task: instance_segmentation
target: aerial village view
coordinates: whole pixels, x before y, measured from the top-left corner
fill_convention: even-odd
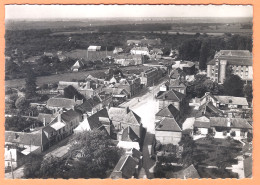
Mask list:
[[[253,10],[252,6],[212,5],[160,5],[6,5],[5,34],[5,178],[10,179],[83,178],[142,179],[165,178],[171,179],[208,178],[235,178],[239,179],[252,177],[252,143],[253,133],[252,84],[253,80],[252,33],[252,20]]]

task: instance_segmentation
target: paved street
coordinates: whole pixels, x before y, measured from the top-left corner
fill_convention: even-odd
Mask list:
[[[148,149],[148,145],[151,145],[153,140],[154,134],[152,134],[148,132],[146,132],[146,134],[143,146],[143,152],[142,150],[143,156],[143,167],[145,170],[147,178],[154,178],[154,177],[153,173],[150,172],[153,172],[153,168],[155,165],[155,160],[152,160],[150,157]]]
[[[153,140],[155,132],[155,115],[159,110],[159,103],[154,97],[159,91],[160,86],[164,83],[166,79],[162,79],[160,83],[154,87],[150,87],[148,92],[143,95],[139,97],[136,97],[132,99],[128,102],[120,105],[124,107],[130,106],[128,107],[131,109],[141,117],[143,125],[147,130],[144,141],[142,154],[143,152],[143,167],[145,171],[147,178],[154,178],[153,171],[154,166],[155,168],[155,160],[151,159],[149,153],[148,149],[148,145],[152,145]]]
[[[24,166],[25,165],[21,166],[15,170],[13,171],[14,175],[14,179],[17,179],[22,178],[22,177],[24,173],[23,172]],[[5,173],[5,179],[12,179],[13,177],[12,178],[12,174],[10,171],[9,173]]]
[[[162,80],[158,85],[148,88],[150,89],[147,93],[140,97],[136,97],[132,99],[128,102],[121,104],[121,106],[126,107],[128,106],[131,109],[141,117],[142,121],[144,127],[147,128],[147,132],[153,133],[155,132],[154,127],[155,119],[155,115],[159,110],[159,102],[155,100],[154,96],[159,92],[159,90],[160,86],[164,83],[166,79],[162,79]]]

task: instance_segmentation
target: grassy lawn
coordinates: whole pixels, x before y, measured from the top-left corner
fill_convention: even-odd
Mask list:
[[[195,141],[195,145],[196,145],[195,149],[193,153],[193,159],[198,165],[209,166],[230,166],[233,164],[237,164],[237,160],[233,158],[235,158],[239,155],[241,154],[242,148],[242,144],[239,142],[234,140],[222,139],[214,139],[202,138],[200,139]]]

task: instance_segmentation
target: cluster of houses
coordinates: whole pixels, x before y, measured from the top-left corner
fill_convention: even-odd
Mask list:
[[[158,48],[154,47],[157,46],[161,44],[161,39],[157,38],[158,39],[149,39],[143,38],[145,39],[137,40],[127,40],[126,44],[131,47],[132,47],[130,51],[129,52],[123,51],[125,50],[121,47],[115,47],[112,53],[108,54],[107,52],[102,52],[106,55],[102,55],[101,46],[96,46],[92,45],[88,47],[87,51],[87,58],[90,60],[94,60],[93,57],[89,57],[89,55],[95,55],[95,63],[99,61],[104,62],[104,60],[108,60],[112,63],[121,66],[134,66],[141,65],[147,62],[148,59],[154,60],[158,60],[162,58],[163,54],[162,48]],[[75,63],[71,68],[72,71],[77,72],[84,67],[87,67],[89,61],[85,61],[80,59],[75,62]]]
[[[215,138],[232,138],[242,142],[252,134],[252,121],[248,112],[250,108],[246,98],[240,97],[214,95],[208,92],[201,98],[195,98],[189,103],[186,96],[187,82],[193,79],[196,72],[195,63],[187,61],[175,61],[169,74],[166,67],[158,66],[151,67],[140,74],[125,74],[118,68],[110,68],[105,72],[97,72],[87,76],[84,81],[74,82],[60,81],[56,91],[57,95],[49,98],[45,105],[35,103],[36,107],[40,108],[44,106],[52,111],[52,114],[40,113],[37,119],[43,123],[42,127],[35,128],[28,132],[21,132],[5,131],[5,166],[15,168],[23,164],[20,160],[33,153],[40,153],[46,150],[51,146],[74,133],[93,130],[100,130],[112,138],[118,147],[123,148],[125,152],[118,162],[110,176],[112,178],[138,178],[143,162],[142,151],[145,130],[142,123],[141,117],[128,107],[121,107],[120,104],[137,95],[146,87],[154,86],[163,78],[168,76],[168,80],[160,86],[160,91],[154,96],[158,102],[159,110],[155,115],[155,140],[163,145],[172,144],[176,146],[181,150],[179,143],[183,135],[187,133],[195,139],[211,136]],[[250,52],[244,51],[221,50],[215,54],[215,58],[207,64],[207,77],[219,83],[224,83],[226,67],[231,66],[235,74],[239,75],[244,81],[252,80],[252,56]],[[147,57],[154,60],[161,59],[163,54],[162,50],[154,47],[162,44],[160,39],[145,39],[138,40],[128,40],[126,45],[133,46],[129,53],[124,53],[122,48],[116,47],[114,51],[114,63],[123,66],[144,64]],[[200,178],[193,164],[177,173],[167,174],[173,178]],[[64,89],[70,86],[74,87],[85,99],[71,98],[64,97]],[[87,65],[84,61],[79,60],[72,66],[71,71],[78,71],[82,66]],[[194,114],[192,118],[187,118],[185,111],[189,105],[192,109]],[[101,46],[89,46],[88,52],[97,52],[101,50]],[[46,52],[46,56],[50,57]]]
[[[10,154],[13,161],[13,168],[20,166],[21,159],[32,153],[40,153],[46,150],[53,145],[75,132],[81,132],[85,130],[90,130],[99,129],[103,130],[114,139],[119,147],[129,149],[134,148],[139,151],[141,147],[140,143],[143,137],[143,130],[141,118],[128,108],[122,108],[117,106],[141,92],[142,89],[153,85],[166,75],[166,70],[158,68],[150,69],[143,72],[141,76],[133,74],[123,74],[119,68],[109,69],[103,73],[88,75],[84,81],[78,82],[74,82],[60,81],[54,95],[47,100],[46,104],[42,103],[34,103],[30,104],[40,110],[44,107],[51,110],[52,114],[40,113],[37,119],[43,123],[43,127],[34,128],[29,132],[21,132],[5,131],[6,157],[6,167],[11,167]],[[76,96],[71,99],[64,96],[64,88],[72,87],[84,96],[85,100],[76,98]],[[150,76],[150,71],[154,71],[155,75]]]

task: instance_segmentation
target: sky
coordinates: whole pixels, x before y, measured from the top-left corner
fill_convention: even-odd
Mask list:
[[[106,18],[117,17],[253,17],[253,7],[249,5],[5,5],[5,15],[6,19],[64,19],[69,18],[73,19],[84,18],[101,18],[108,17]]]

